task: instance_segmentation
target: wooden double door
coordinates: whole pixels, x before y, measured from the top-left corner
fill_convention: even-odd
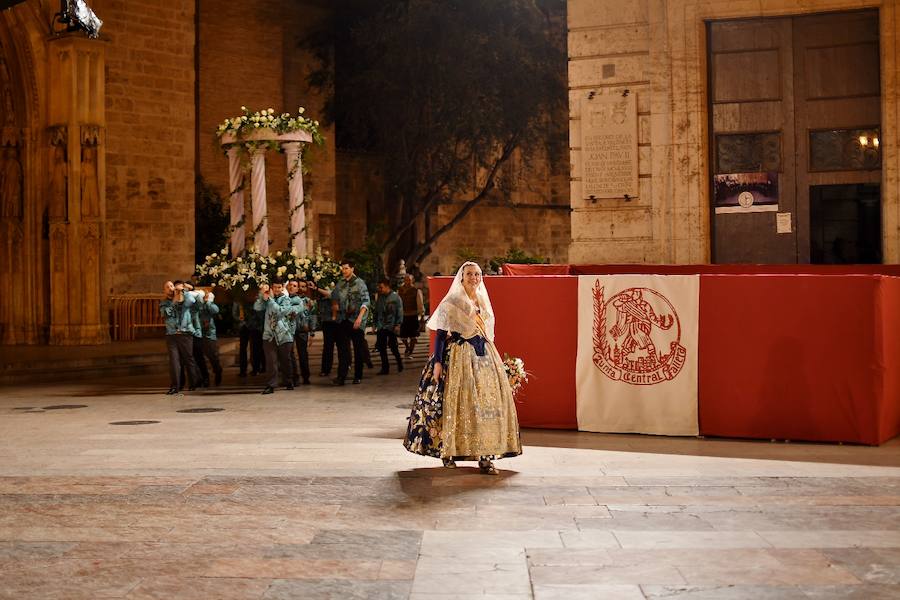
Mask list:
[[[881,263],[881,141],[879,31],[877,10],[791,17],[708,22],[711,189],[712,256],[715,263]]]

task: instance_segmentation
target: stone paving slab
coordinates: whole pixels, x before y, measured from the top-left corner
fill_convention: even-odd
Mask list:
[[[422,355],[401,375],[366,379],[361,386],[332,387],[316,377],[312,386],[260,397],[257,383],[228,376],[222,388],[174,397],[162,396],[165,380],[141,378],[4,388],[0,394],[0,598],[247,599],[563,599],[818,600],[899,598],[900,590],[900,441],[877,448],[606,435],[553,431],[524,431],[525,455],[499,462],[500,477],[482,476],[471,463],[446,471],[437,461],[405,453],[401,445],[409,405]],[[83,403],[87,408],[33,413],[15,407]],[[146,426],[112,426],[110,421],[139,419],[160,421]],[[220,413],[182,414],[177,409],[223,407]]]

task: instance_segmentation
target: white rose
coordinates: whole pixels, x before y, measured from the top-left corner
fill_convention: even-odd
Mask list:
[[[298,110],[298,114],[302,114],[301,115],[305,112],[305,108],[301,106]]]
[[[244,291],[247,291],[249,288],[249,284],[244,284],[242,287]]]

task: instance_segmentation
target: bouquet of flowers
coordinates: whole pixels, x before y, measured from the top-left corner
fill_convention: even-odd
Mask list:
[[[523,359],[516,357],[512,357],[505,353],[503,363],[514,398],[524,384],[528,382],[528,374],[525,369]]]
[[[340,275],[340,265],[325,253],[318,251],[310,256],[299,256],[293,250],[279,251],[269,256],[264,256],[251,247],[236,257],[230,257],[227,247],[218,252],[207,256],[204,262],[196,266],[196,270],[200,277],[200,284],[221,287],[225,289],[245,292],[264,283],[268,283],[277,276],[285,280],[312,280],[323,288],[332,288]]]
[[[261,128],[270,129],[279,134],[290,133],[297,131],[305,131],[311,135],[314,143],[320,145],[324,144],[324,138],[320,132],[318,121],[304,116],[305,108],[299,107],[296,116],[286,113],[276,114],[273,108],[258,110],[252,113],[246,106],[241,107],[242,114],[225,120],[217,128],[216,135],[220,138],[227,133],[233,134],[237,137],[241,137]]]

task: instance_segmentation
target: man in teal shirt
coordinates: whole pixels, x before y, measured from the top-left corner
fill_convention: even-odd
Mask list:
[[[307,285],[305,281],[292,280],[287,283],[287,288],[290,297],[297,310],[294,320],[295,331],[294,338],[297,354],[291,353],[291,357],[293,372],[294,386],[298,385],[302,375],[302,383],[307,386],[310,382],[310,372],[308,346],[312,328],[311,300],[307,296]]]
[[[389,279],[382,279],[377,286],[377,297],[374,309],[374,328],[376,332],[376,349],[379,353],[381,361],[381,368],[379,375],[389,374],[389,364],[387,354],[388,346],[395,358],[398,372],[403,372],[403,366],[398,347],[398,335],[403,318],[403,303],[397,292],[392,290]]]
[[[354,385],[361,382],[363,370],[363,365],[368,355],[365,338],[365,327],[370,298],[365,282],[355,275],[355,266],[352,260],[342,260],[341,265],[342,276],[332,292],[332,301],[337,304],[336,320],[338,324],[336,344],[338,351],[338,376],[333,381],[335,385],[344,385],[349,369],[350,361],[350,348],[352,343],[354,362]]]
[[[278,383],[279,372],[287,390],[293,389],[293,375],[290,357],[294,339],[294,321],[298,308],[291,300],[283,284],[283,280],[277,278],[272,281],[271,289],[268,284],[261,285],[257,299],[254,304],[254,310],[264,311],[263,342],[266,355],[266,361],[272,373],[262,394],[271,394]]]
[[[216,386],[220,386],[222,379],[222,370],[218,346],[215,316],[221,311],[215,301],[214,294],[210,291],[205,292],[197,292],[203,295],[197,302],[199,306],[198,314],[202,336],[201,345],[203,358],[209,361],[214,373],[214,382]],[[205,381],[208,387],[209,381]]]
[[[183,383],[181,373],[181,365],[185,364],[190,391],[194,390],[200,377],[193,355],[193,347],[194,327],[190,309],[195,301],[193,295],[185,293],[184,284],[181,280],[164,282],[164,298],[160,303],[159,310],[164,320],[166,329],[166,342],[169,360],[170,386],[167,395],[177,394]]]

